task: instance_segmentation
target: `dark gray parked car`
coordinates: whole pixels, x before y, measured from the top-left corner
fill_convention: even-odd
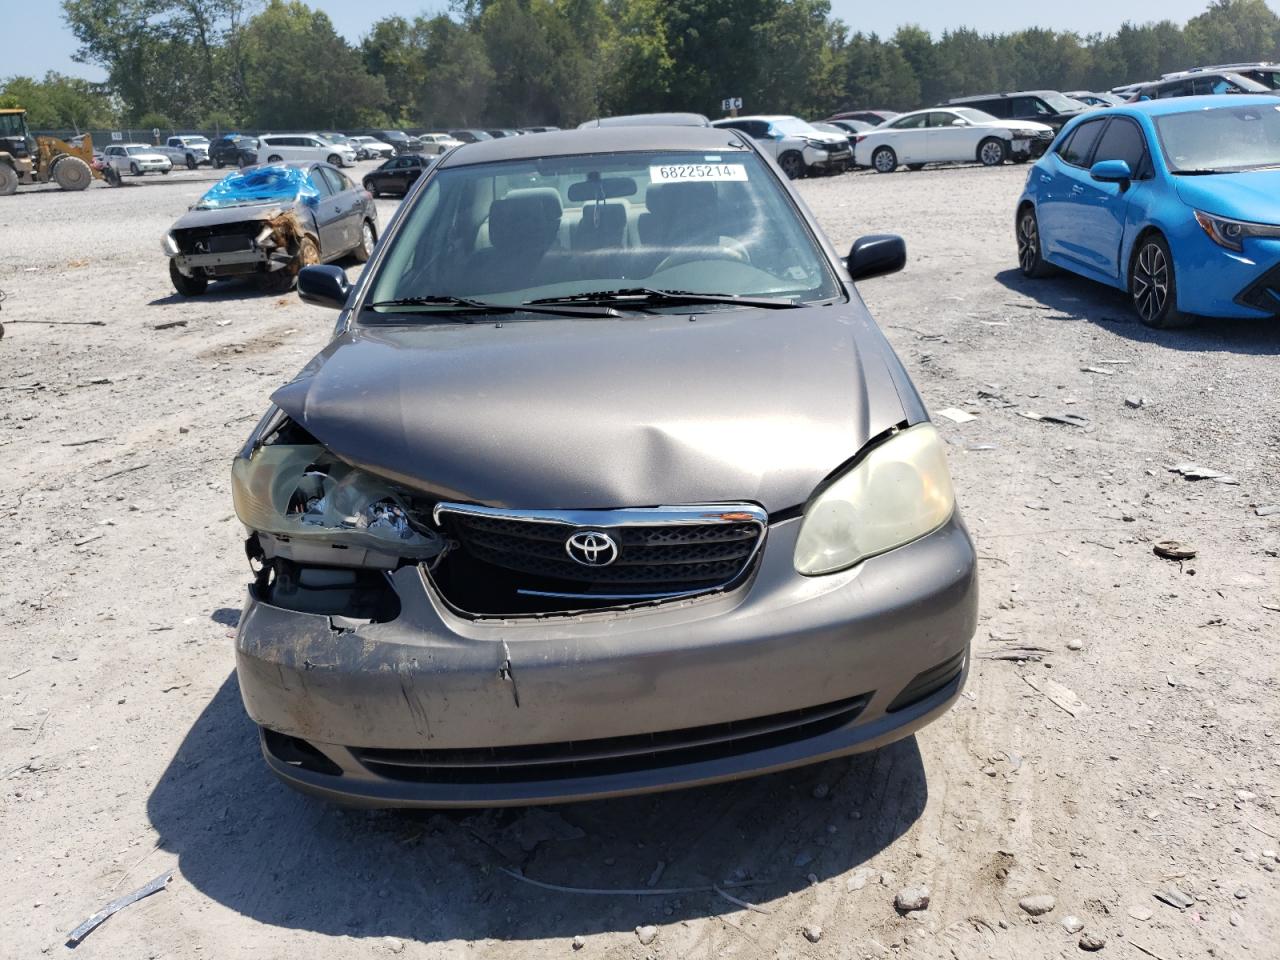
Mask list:
[[[254,574],[236,640],[239,686],[271,769],[296,787],[331,799],[391,807],[542,803],[674,788],[726,780],[868,750],[909,735],[947,710],[963,686],[978,604],[974,547],[955,506],[942,443],[905,371],[863,304],[853,282],[902,268],[907,254],[899,237],[863,237],[842,261],[780,171],[738,130],[617,126],[460,146],[423,175],[353,289],[336,267],[307,267],[298,278],[303,300],[340,309],[333,341],[279,391],[233,464],[233,493]]]
[[[255,277],[266,290],[278,292],[290,289],[300,268],[350,255],[362,262],[370,257],[378,234],[377,209],[371,195],[328,163],[281,163],[252,167],[229,174],[211,188],[170,229],[161,242],[169,261],[170,277],[176,291],[186,297],[204,294],[210,281],[226,277]]]

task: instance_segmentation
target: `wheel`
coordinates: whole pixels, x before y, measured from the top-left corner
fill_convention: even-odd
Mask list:
[[[84,160],[78,157],[65,156],[58,160],[53,169],[53,177],[61,189],[71,191],[78,191],[86,189],[93,180],[92,170]]]
[[[336,154],[331,154],[326,158],[328,163],[333,166],[338,167],[342,167],[342,161],[340,156]]]
[[[1034,208],[1028,205],[1020,212],[1016,226],[1019,266],[1023,275],[1030,278],[1042,278],[1048,276],[1053,272],[1051,267],[1043,258],[1037,218]]]
[[[1025,164],[1029,162],[1031,158],[1028,154],[1019,154],[1012,156],[1012,162],[1016,164]]]
[[[1007,149],[1004,141],[994,138],[987,138],[979,144],[977,155],[978,160],[985,166],[997,166],[1003,164],[1007,156]]]
[[[250,160],[245,155],[241,155],[238,157],[237,164],[238,168],[243,169],[251,165]]]
[[[166,168],[161,171],[163,175],[168,175],[171,171],[172,167],[168,168]]]
[[[376,243],[376,237],[371,222],[366,219],[362,225],[360,245],[353,250],[353,255],[357,262],[365,263],[370,257]]]
[[[299,245],[298,254],[290,265],[280,270],[263,274],[259,279],[259,285],[265,291],[272,293],[285,293],[293,287],[298,273],[302,267],[313,265],[320,263],[320,249],[311,237],[304,237]]]
[[[122,185],[122,180],[118,171],[112,165],[106,165],[102,171],[104,180],[109,185],[113,187],[118,187]]]
[[[268,157],[268,163],[278,163],[282,162],[282,158],[278,155],[274,154]]]
[[[171,281],[177,293],[185,297],[200,296],[206,292],[208,284],[208,278],[200,275],[188,277],[179,270],[175,261],[170,258],[169,265],[169,270]]]
[[[879,173],[892,173],[897,169],[898,163],[895,151],[891,148],[886,146],[882,146],[874,151],[871,159],[873,168]]]
[[[7,196],[15,193],[19,184],[19,179],[15,170],[7,163],[0,163],[0,196]]]
[[[802,155],[795,151],[788,151],[779,158],[779,165],[788,178],[793,180],[803,177],[806,171],[805,163]]]
[[[199,164],[193,154],[188,154],[185,159],[186,165],[189,170],[196,170]]]
[[[909,171],[916,172],[924,168],[925,164],[921,163],[911,163],[905,165]]]
[[[222,169],[224,166],[224,162],[221,157],[220,157],[212,161],[212,165],[213,165],[215,169]]]
[[[1177,309],[1177,289],[1173,260],[1166,242],[1162,236],[1152,233],[1139,241],[1131,266],[1129,288],[1134,307],[1144,325],[1158,329],[1185,327],[1192,322],[1192,318]]]
[[[366,178],[362,183],[363,188],[375,198],[380,196],[376,183],[373,180]]]

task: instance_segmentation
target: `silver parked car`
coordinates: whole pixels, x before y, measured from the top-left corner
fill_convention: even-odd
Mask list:
[[[852,149],[846,136],[820,131],[804,120],[791,116],[753,116],[722,119],[713,123],[714,127],[740,130],[755,139],[763,151],[774,158],[790,179],[797,179],[812,172],[827,173],[840,172],[852,166]]]
[[[863,237],[842,258],[753,139],[733,130],[673,125],[618,126],[485,141],[456,148],[422,175],[354,287],[336,266],[305,267],[297,281],[302,300],[338,309],[334,339],[279,390],[233,464],[233,495],[254,574],[235,642],[239,688],[271,769],[294,786],[327,798],[379,806],[493,806],[612,796],[723,781],[876,748],[908,735],[947,711],[964,684],[977,607],[976,551],[956,508],[944,446],[904,368],[864,306],[854,282],[902,268],[907,255],[900,237]]]

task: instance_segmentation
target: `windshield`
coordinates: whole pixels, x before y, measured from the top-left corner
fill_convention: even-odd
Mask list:
[[[1062,112],[1080,111],[1085,105],[1060,93],[1054,92],[1047,92],[1039,95],[1041,99],[1051,106],[1055,111]]]
[[[1171,171],[1205,170],[1227,172],[1280,165],[1280,103],[1273,105],[1247,105],[1213,108],[1155,117],[1155,122],[1165,159]]]
[[[206,138],[201,136],[197,136],[193,137],[179,138],[186,144],[192,146],[208,146],[210,141]]]
[[[957,114],[972,123],[978,124],[992,122],[998,122],[996,117],[983,111],[971,108],[954,108],[952,112]]]
[[[772,127],[785,134],[802,136],[811,135],[817,132],[812,125],[798,118],[792,117],[784,117],[772,121]]]
[[[753,152],[716,153],[653,152],[555,157],[449,168],[436,171],[405,217],[372,284],[368,303],[449,296],[515,306],[536,299],[641,287],[669,291],[818,300],[838,296],[841,290],[821,248],[771,173]],[[363,319],[377,322],[377,314],[366,309]]]
[[[24,136],[24,114],[16,113],[10,114],[0,114],[0,136],[17,137]]]
[[[195,205],[197,210],[216,209],[266,203],[291,203],[302,197],[319,196],[305,169],[277,165],[268,165],[230,174],[207,191]]]
[[[143,146],[133,146],[125,148],[128,155],[135,156],[149,154],[154,152],[154,148]]]

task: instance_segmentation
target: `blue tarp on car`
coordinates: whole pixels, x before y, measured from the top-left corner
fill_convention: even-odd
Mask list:
[[[318,190],[311,183],[308,170],[276,164],[257,167],[231,173],[207,191],[196,205],[196,209],[211,209],[260,203],[279,202],[288,203],[300,198],[319,196]]]

